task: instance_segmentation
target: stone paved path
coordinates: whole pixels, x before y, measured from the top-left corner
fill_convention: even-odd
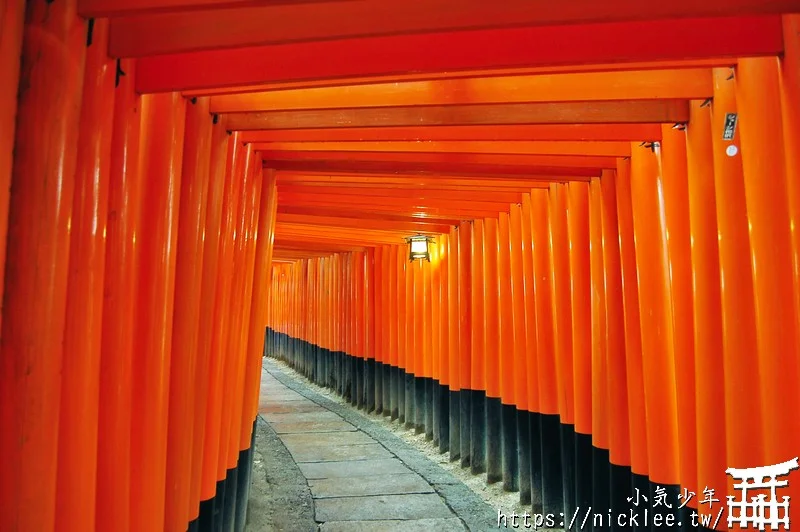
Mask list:
[[[491,508],[461,482],[410,446],[356,410],[339,404],[313,391],[305,380],[267,358],[262,379],[260,414],[278,435],[307,480],[313,498],[315,518],[321,531],[429,531],[497,530],[491,521],[496,518]]]

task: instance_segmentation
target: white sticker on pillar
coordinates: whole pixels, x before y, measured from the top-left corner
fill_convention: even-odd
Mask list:
[[[729,157],[733,157],[737,155],[738,151],[738,150],[737,146],[733,145],[729,145],[726,149],[726,153]]]

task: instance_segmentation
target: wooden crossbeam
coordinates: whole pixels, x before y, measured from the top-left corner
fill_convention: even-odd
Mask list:
[[[350,164],[360,161],[392,163],[453,164],[507,166],[520,166],[524,168],[555,167],[565,169],[593,169],[615,168],[616,156],[536,155],[469,153],[416,153],[402,152],[398,153],[380,152],[283,152],[263,152],[264,164],[270,167],[280,162],[293,161],[319,161],[342,162]]]
[[[602,169],[606,164],[596,167],[556,166],[529,166],[516,164],[471,163],[438,161],[400,160],[336,160],[326,159],[318,160],[306,159],[288,160],[266,160],[263,166],[277,171],[364,174],[379,174],[394,173],[408,175],[412,174],[433,176],[444,175],[501,178],[537,178],[550,181],[588,180],[587,178],[599,176]]]
[[[361,213],[365,215],[364,219],[397,217],[430,220],[460,220],[487,217],[496,217],[499,211],[505,212],[509,210],[511,204],[505,204],[498,209],[485,210],[472,207],[468,204],[463,204],[456,207],[429,207],[402,205],[397,206],[387,205],[374,205],[354,207],[341,203],[333,203],[329,202],[304,200],[303,202],[279,207],[279,212],[292,212],[299,213],[301,208],[303,213],[316,213],[334,216],[340,216],[343,212],[348,211],[354,216]]]
[[[527,192],[534,188],[549,188],[549,180],[540,176],[536,179],[487,179],[464,177],[436,176],[429,177],[410,175],[359,175],[337,174],[323,174],[280,172],[276,175],[280,186],[289,185],[325,188],[346,186],[352,188],[375,189],[383,190],[394,189],[418,189],[502,191],[512,190],[522,192]]]
[[[110,43],[112,54],[126,57],[269,44],[340,39],[380,35],[396,35],[424,32],[448,32],[481,28],[638,22],[660,19],[775,14],[798,11],[797,0],[683,0],[646,4],[634,0],[553,2],[546,0],[506,0],[499,5],[479,0],[372,0],[329,2],[269,2],[265,5],[227,9],[201,9],[147,14],[135,0],[81,0],[81,11],[86,16],[113,16]],[[191,7],[192,2],[166,0],[165,4],[173,9],[181,6]],[[113,6],[122,2],[135,9],[128,10],[131,16],[123,17],[123,6]],[[143,6],[156,4],[151,0]]]
[[[310,224],[321,227],[350,228],[354,233],[365,226],[362,220],[354,218],[296,214],[278,213],[277,221],[295,224]],[[388,220],[371,220],[369,227],[373,229],[383,229],[397,231],[412,232],[416,232],[424,234],[437,234],[449,231],[449,225],[440,223],[418,222],[408,222]]]
[[[140,93],[192,90],[207,88],[308,80],[341,79],[410,73],[455,72],[469,70],[600,64],[623,62],[680,60],[713,57],[739,57],[780,54],[783,47],[780,15],[666,20],[561,26],[529,27],[356,38],[340,40],[228,48],[199,52],[171,53],[179,45],[184,50],[198,50],[189,37],[173,31],[172,22],[160,30],[145,19],[143,27],[127,30],[135,38],[130,43],[121,38],[122,30],[112,22],[111,55],[123,57],[158,53],[137,62],[136,87]],[[265,25],[262,18],[257,23],[271,32],[280,27],[273,22]],[[207,32],[200,28],[191,33],[201,40]],[[176,46],[159,45],[162,39],[173,39]],[[213,20],[213,27],[225,27],[224,22]]]
[[[248,85],[240,85],[184,90],[183,94],[188,97],[237,95],[242,94],[275,91],[308,89],[328,87],[352,87],[368,84],[403,83],[419,81],[457,80],[504,76],[532,76],[585,73],[617,72],[651,70],[668,70],[703,69],[733,67],[738,64],[738,58],[733,56],[723,57],[677,58],[655,61],[623,61],[611,63],[600,63],[557,65],[538,67],[511,68],[497,67],[482,69],[418,73],[408,72],[377,76],[360,76],[344,78],[292,80]]]
[[[442,126],[433,127],[415,126],[381,127],[321,128],[274,130],[249,130],[241,132],[241,140],[246,143],[277,142],[391,142],[414,141],[612,141],[629,141],[660,140],[662,134],[660,124],[528,124],[524,125],[500,125]]]
[[[672,123],[688,121],[689,107],[685,100],[622,100],[622,101],[509,104],[486,104],[455,106],[410,106],[382,108],[277,111],[230,114],[226,116],[227,127],[231,130],[249,130],[325,128],[423,126],[479,125],[548,124],[606,124],[610,123],[627,124]]]
[[[378,83],[351,86],[269,91],[211,97],[210,105],[211,113],[228,113],[283,110],[442,105],[465,105],[483,103],[519,103],[616,100],[631,99],[704,99],[713,96],[711,69],[669,69],[536,75],[498,76],[428,81]]]
[[[353,208],[383,206],[396,206],[402,209],[411,211],[427,207],[437,207],[456,210],[461,209],[478,209],[490,211],[506,209],[509,203],[518,202],[518,198],[510,198],[516,201],[502,201],[507,198],[495,199],[491,197],[485,200],[474,200],[453,199],[445,197],[409,197],[387,196],[339,195],[308,192],[284,191],[278,190],[278,201],[282,204],[313,204],[334,206],[339,205],[346,205]]]
[[[430,210],[423,216],[405,213],[387,211],[383,212],[371,210],[354,209],[345,207],[323,207],[303,205],[279,205],[277,213],[293,215],[319,216],[360,220],[363,227],[375,220],[400,221],[407,222],[425,222],[450,226],[458,223],[463,217],[459,215],[431,214]]]
[[[382,142],[307,142],[293,143],[285,142],[263,143],[253,143],[253,149],[266,153],[287,152],[342,152],[351,153],[355,152],[410,153],[440,153],[461,154],[459,153],[522,155],[576,155],[610,157],[621,157],[630,156],[630,142],[599,142],[535,141],[386,141]]]
[[[369,187],[351,187],[347,186],[329,187],[321,187],[280,184],[279,189],[279,195],[300,195],[311,194],[315,196],[329,196],[343,199],[348,202],[347,197],[354,196],[369,203],[380,198],[389,198],[393,201],[406,200],[424,201],[429,200],[441,200],[471,202],[477,202],[484,201],[506,203],[518,203],[522,200],[520,192],[473,190],[449,190],[430,187],[415,189],[384,188],[379,186]]]

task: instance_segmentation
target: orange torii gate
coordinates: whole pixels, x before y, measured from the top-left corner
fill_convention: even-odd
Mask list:
[[[393,418],[435,441],[453,460],[514,492],[536,512],[571,515],[580,507],[628,511],[631,493],[667,494],[674,507],[654,510],[687,522],[692,511],[704,515],[703,488],[732,495],[736,488],[726,472],[780,464],[798,455],[800,423],[793,413],[800,401],[800,7],[796,0],[683,0],[645,6],[629,0],[490,6],[480,1],[263,3],[246,0],[6,0],[0,3],[0,241],[2,314],[0,352],[0,530],[243,530],[263,353],[283,359],[309,378],[338,391],[359,408]],[[431,235],[430,261],[408,261],[406,236]],[[790,481],[784,493],[799,496],[798,482]]]

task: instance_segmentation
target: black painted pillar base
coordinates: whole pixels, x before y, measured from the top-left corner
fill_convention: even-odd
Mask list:
[[[290,348],[296,360],[296,368],[299,373],[304,374],[305,370],[305,354],[302,349],[302,347],[299,343],[296,338],[290,338]]]
[[[364,383],[365,391],[364,393],[365,401],[364,407],[366,412],[371,413],[375,411],[376,407],[376,391],[377,386],[376,363],[375,359],[365,359],[365,379]]]
[[[381,392],[382,397],[381,399],[383,407],[381,414],[387,417],[391,416],[392,408],[392,378],[394,369],[388,362],[382,366],[382,374],[383,384]]]
[[[314,382],[316,378],[318,362],[317,355],[318,349],[315,344],[308,343],[301,340],[301,342],[305,343],[306,347],[309,357],[308,370],[308,374],[307,378],[312,382]]]
[[[439,384],[436,389],[436,399],[439,405],[439,449],[440,453],[444,453],[449,450],[450,440],[450,418],[449,409],[450,403],[449,390],[446,385]]]
[[[347,399],[353,407],[356,405],[356,358],[346,353],[347,365],[346,363],[347,371],[347,377],[346,381],[347,385]]]
[[[362,365],[363,359],[355,356],[351,356],[352,361],[351,365],[352,369],[351,400],[351,406],[359,409],[362,403],[361,396],[363,385],[361,381],[362,373]]]
[[[425,399],[425,378],[418,376],[414,376],[414,397],[415,411],[414,426],[416,434],[422,434],[425,430],[425,418],[427,410],[427,407]]]
[[[315,383],[320,385],[323,380],[324,372],[324,348],[321,346],[316,346],[315,349],[316,355],[315,353],[317,363],[315,369]]]
[[[307,355],[305,351],[304,346],[299,342],[297,338],[292,338],[292,350],[296,355],[298,362],[298,368],[299,372],[305,376],[306,374]]]
[[[329,350],[325,348],[320,348],[320,361],[321,359],[320,367],[319,380],[318,385],[324,387],[328,387],[329,365]]]
[[[225,495],[228,488],[228,482],[227,479],[222,481],[217,484],[218,488],[213,503],[214,507],[213,512],[213,531],[222,531],[224,522],[225,500]]]
[[[592,471],[593,449],[591,435],[579,433],[575,431],[575,466],[576,506],[580,508],[587,508],[592,505]]]
[[[486,449],[485,454],[487,477],[487,483],[492,484],[503,480],[503,406],[500,398],[490,397],[485,397],[485,433]]]
[[[330,391],[336,391],[337,375],[336,371],[337,365],[337,352],[333,350],[328,350],[328,373],[327,378],[328,382],[328,386],[327,386]]]
[[[352,406],[356,407],[358,403],[358,358],[354,356],[348,356],[349,362],[349,395],[348,399],[351,405]]]
[[[340,383],[340,390],[339,394],[346,400],[349,400],[350,371],[350,357],[344,352],[340,352],[340,375],[339,379]]]
[[[460,401],[461,391],[448,391],[449,411],[449,457],[451,462],[459,459],[461,450],[460,435]]]
[[[518,434],[518,421],[517,410],[514,405],[503,404],[501,421],[502,431],[502,471],[503,489],[510,492],[519,490],[519,467],[518,444],[517,436]]]
[[[322,361],[319,385],[323,387],[329,387],[330,365],[330,351],[326,348],[322,348],[321,353]]]
[[[316,377],[317,359],[317,346],[313,344],[306,343],[306,349],[308,353],[309,357],[308,366],[307,373],[308,371],[308,379],[313,382]]]
[[[350,365],[351,357],[342,351],[341,356],[342,361],[341,366],[342,373],[340,378],[341,382],[341,396],[347,401],[349,401],[350,395],[350,372],[351,370]]]
[[[517,432],[519,475],[518,481],[520,500],[521,504],[526,505],[531,504],[531,472],[530,468],[531,458],[530,435],[530,412],[521,410],[517,410]]]
[[[433,404],[434,404],[433,397],[433,379],[429,377],[423,377],[425,402],[425,410],[424,423],[426,440],[430,441],[434,439],[433,428],[434,423]]]
[[[250,446],[246,449],[240,452],[237,468],[239,470],[235,519],[235,532],[244,532],[246,521],[252,475],[253,457],[253,452],[255,444],[255,434],[256,422],[254,421],[252,425]]]
[[[313,382],[315,377],[317,361],[316,358],[316,346],[313,344],[305,342],[302,340],[301,341],[305,346],[305,350],[308,356],[307,371],[307,378]]]
[[[320,368],[319,380],[318,384],[323,387],[328,387],[329,363],[329,350],[325,348],[320,348],[320,357],[321,361]]]
[[[331,360],[330,375],[329,379],[330,383],[329,387],[333,393],[338,393],[339,387],[339,377],[340,373],[339,368],[340,361],[339,357],[339,353],[336,351],[331,351]]]
[[[346,353],[339,351],[339,373],[338,380],[339,388],[338,393],[342,398],[347,399],[348,395],[348,366],[349,358]]]
[[[647,476],[634,473],[632,475],[632,487],[630,495],[627,497],[636,497],[637,493],[646,497],[648,497],[648,502],[644,503],[640,502],[639,504],[651,505],[649,497],[650,484]],[[650,527],[644,525],[643,519],[639,518],[638,522],[632,528],[637,532],[650,532]],[[629,504],[630,507],[633,504]]]
[[[561,423],[558,415],[542,414],[540,420],[542,459],[542,504],[544,512],[556,515],[565,513],[563,483],[561,439],[560,437]],[[588,508],[588,504],[580,508]]]
[[[225,493],[224,497],[223,520],[222,532],[234,532],[237,494],[238,494],[238,468],[227,469],[227,480]]]
[[[304,360],[304,370],[306,378],[311,379],[313,372],[314,358],[313,346],[299,338],[296,341],[303,356]]]
[[[405,427],[409,429],[414,428],[415,424],[415,409],[416,405],[415,396],[415,388],[414,375],[407,372],[405,376]]]
[[[370,385],[373,389],[374,394],[374,384],[371,379],[368,378],[368,364],[367,366],[368,359],[359,357],[358,362],[361,379],[360,378],[359,399],[360,403],[359,408],[365,411],[367,410],[367,405]]]
[[[576,435],[574,431],[574,425],[568,424],[561,424],[561,443],[562,475],[563,495],[566,515],[573,515],[577,507],[576,467],[575,454],[576,443],[575,442]]]
[[[389,381],[386,377],[386,369],[388,365],[383,362],[375,361],[373,395],[374,393],[374,403],[375,407],[372,411],[377,415],[385,415],[388,408],[388,402],[386,399],[386,391],[389,385]]]
[[[608,450],[592,446],[592,507],[600,509],[611,509],[611,491],[610,493],[611,484],[610,455]],[[593,527],[596,532],[602,531],[605,527]]]
[[[365,364],[366,362],[364,358],[354,357],[354,361],[356,381],[356,398],[354,405],[359,409],[363,409],[365,405],[366,391]]]
[[[322,348],[315,344],[313,347],[314,357],[313,378],[311,382],[318,383],[321,378],[322,370],[321,372],[322,364]]]
[[[373,359],[373,370],[374,388],[372,392],[373,394],[373,407],[370,412],[380,416],[384,409],[383,391],[384,387],[389,384],[384,380],[384,363]]]
[[[225,479],[218,481],[216,485],[216,492],[213,498],[200,502],[198,518],[190,523],[188,529],[197,532],[243,532],[245,527],[252,475],[253,457],[253,452],[255,444],[255,421],[249,448],[240,452],[236,467],[227,470]]]
[[[323,381],[325,380],[325,348],[320,345],[317,349],[317,373],[316,378],[317,384],[321,386]]]
[[[305,347],[297,338],[292,338],[292,349],[296,354],[298,358],[298,370],[302,375],[307,376],[307,364],[308,356],[306,352]]]
[[[383,414],[386,407],[384,399],[384,388],[388,386],[388,382],[385,378],[385,365],[382,361],[373,360],[373,368],[371,393],[373,397],[373,408],[367,411],[376,415]]]
[[[473,391],[468,389],[462,389],[460,393],[460,458],[462,467],[470,467],[471,459],[471,421],[472,399]]]
[[[394,385],[396,389],[397,398],[398,420],[401,425],[405,423],[406,419],[406,372],[404,368],[399,368],[398,366]]]
[[[486,472],[486,413],[485,406],[486,400],[485,391],[479,390],[472,390],[471,396],[471,411],[470,442],[471,472],[474,474],[480,474]]]
[[[627,501],[627,497],[633,495],[631,483],[631,471],[630,467],[610,464],[610,478],[609,482],[610,488],[610,507],[612,515],[618,515],[628,512],[630,505]]]
[[[314,383],[320,386],[323,380],[324,370],[324,349],[320,346],[315,346],[315,352],[316,364],[314,374]]]
[[[388,366],[386,375],[388,376],[389,383],[388,390],[384,390],[386,395],[388,392],[389,415],[391,420],[393,421],[399,418],[399,407],[398,386],[397,384],[402,374],[400,368],[393,366]]]
[[[431,428],[432,438],[434,445],[439,446],[440,436],[441,403],[440,401],[439,394],[440,385],[438,380],[432,378],[430,381],[430,389],[429,387],[432,407],[432,424]]]
[[[326,359],[325,378],[325,386],[330,389],[332,389],[333,384],[333,351],[326,349],[325,352]]]
[[[331,385],[331,349],[322,349],[322,380],[321,385],[327,388]]]
[[[221,531],[223,522],[224,499],[226,480],[221,480],[216,483],[215,497],[201,502],[200,506],[199,527],[201,532],[214,532]]]

